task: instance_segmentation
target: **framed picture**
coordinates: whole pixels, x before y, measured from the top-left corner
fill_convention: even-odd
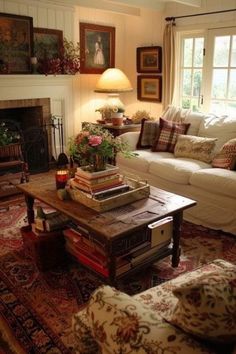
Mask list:
[[[81,62],[80,73],[86,73],[99,74],[104,72],[107,68],[114,67],[115,63],[115,28],[111,27],[98,25],[85,23],[80,23],[80,40]]]
[[[38,63],[42,60],[52,59],[59,58],[62,56],[63,44],[63,31],[59,30],[51,29],[39,28],[35,28],[33,29],[34,37],[34,56],[37,57]]]
[[[33,54],[33,17],[13,15],[11,14],[0,13],[0,74],[26,74],[31,72],[31,66],[30,59]]]
[[[141,47],[137,48],[137,56],[136,54],[137,62],[137,72],[142,73],[161,73],[162,71],[162,48],[158,46],[154,46],[150,47]]]
[[[161,76],[149,75],[141,75],[137,77],[139,78],[138,79],[137,88],[138,86],[137,96],[138,100],[143,101],[157,102],[161,102],[162,98],[162,78]]]

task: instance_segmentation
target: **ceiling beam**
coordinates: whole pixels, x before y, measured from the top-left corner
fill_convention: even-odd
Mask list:
[[[173,0],[173,2],[179,3],[185,5],[195,7],[201,7],[201,0]]]

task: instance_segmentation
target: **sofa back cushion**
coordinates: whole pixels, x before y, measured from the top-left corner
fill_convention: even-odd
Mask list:
[[[159,121],[148,120],[145,118],[143,118],[141,122],[141,128],[139,138],[137,144],[137,149],[149,149],[152,147],[155,140],[158,134],[159,130]]]
[[[206,117],[206,119],[202,121],[200,126],[198,135],[203,137],[216,138],[217,138],[215,152],[218,152],[224,144],[225,143],[231,139],[235,138],[236,136],[236,118],[225,116],[218,117],[214,115],[210,115]]]
[[[187,135],[179,135],[177,139],[177,142],[175,146],[174,153],[175,157],[185,157],[202,161],[208,163],[212,162],[213,154],[214,150],[217,139],[211,138],[207,138],[195,136]]]
[[[236,158],[236,138],[234,139],[232,139],[225,143],[219,152],[217,153],[212,162],[212,167],[228,169],[232,170],[235,168]]]
[[[203,113],[199,112],[194,112],[189,109],[185,109],[178,107],[169,105],[165,111],[163,112],[162,117],[163,118],[169,121],[172,121],[178,123],[190,123],[190,126],[188,130],[187,135],[194,135],[194,136],[198,135],[199,129],[201,122],[205,119],[205,115]]]
[[[175,145],[179,134],[186,134],[190,124],[182,123],[176,123],[169,121],[167,121],[162,118],[160,118],[159,125],[159,133],[153,145],[152,150],[153,151],[157,151],[174,152]]]

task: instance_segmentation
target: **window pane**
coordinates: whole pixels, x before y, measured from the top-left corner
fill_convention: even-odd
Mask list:
[[[228,66],[229,50],[230,40],[230,36],[225,36],[221,37],[217,37],[215,38],[214,57],[214,63],[213,65],[218,67],[227,66]]]
[[[231,66],[236,66],[236,36],[233,36],[232,39],[232,46],[231,61]]]
[[[196,38],[195,40],[195,44],[194,61],[194,65],[195,67],[199,67],[203,65],[203,51],[204,39],[202,38]]]
[[[232,70],[231,69],[230,74],[229,91],[228,95],[229,99],[236,99],[236,70],[234,70],[236,69]]]
[[[212,94],[212,97],[215,98],[226,98],[227,79],[227,70],[221,69],[214,69],[213,72]]]
[[[202,75],[202,70],[194,70],[193,79],[193,96],[198,96],[199,98],[201,91]]]
[[[183,95],[186,96],[191,95],[191,70],[187,69],[186,69],[184,70],[183,71]]]
[[[183,55],[184,61],[184,67],[191,67],[192,65],[192,60],[193,44],[193,38],[189,38],[184,40],[184,51]]]
[[[188,98],[183,98],[182,101],[182,108],[189,109],[191,107],[190,104],[190,99]]]
[[[191,107],[192,111],[199,111],[199,106],[198,108],[199,103],[199,99],[194,98],[194,99],[191,100]]]
[[[217,115],[218,116],[225,114],[226,114],[226,110],[225,103],[220,101],[211,101],[210,113],[213,113]]]
[[[228,103],[227,110],[227,114],[231,116],[234,116],[235,118],[236,114],[236,102],[231,102],[233,103]]]

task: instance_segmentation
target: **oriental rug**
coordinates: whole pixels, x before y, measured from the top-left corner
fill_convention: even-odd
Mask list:
[[[90,295],[103,281],[96,276],[73,261],[69,263],[64,267],[59,267],[47,272],[39,272],[34,263],[25,257],[19,228],[27,224],[25,204],[21,195],[10,200],[0,203],[0,315],[0,354],[19,354],[50,353],[61,354],[73,353],[74,338],[71,328],[71,316],[88,301]],[[179,267],[174,269],[170,265],[170,258],[160,261],[145,271],[119,283],[118,287],[131,295],[137,293],[198,267],[215,259],[221,258],[236,264],[236,238],[231,235],[184,222],[181,240],[182,253]]]

